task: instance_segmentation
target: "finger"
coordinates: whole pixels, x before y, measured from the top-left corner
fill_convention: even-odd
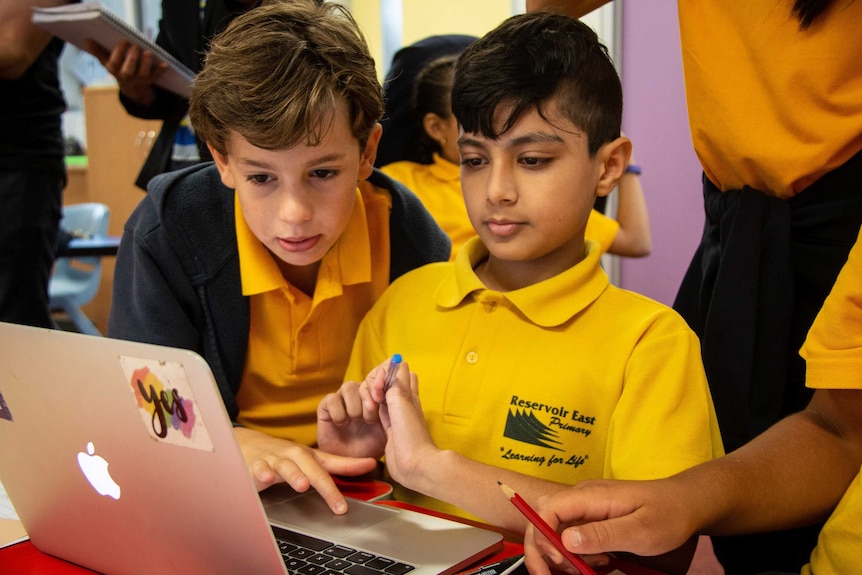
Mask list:
[[[636,537],[636,532],[629,537],[625,535],[625,520],[612,520],[593,522],[567,528],[562,531],[561,538],[567,549],[580,554],[591,554],[602,553],[612,549],[622,549],[631,547],[633,541],[632,537]],[[621,535],[619,527],[623,527]]]
[[[365,421],[371,423],[375,423],[379,421],[379,411],[381,404],[379,403],[372,397],[371,392],[367,386],[363,385],[359,387],[359,392],[363,407]]]
[[[342,384],[338,394],[341,400],[343,408],[347,417],[351,420],[359,419],[364,417],[364,408],[359,388],[359,384],[353,381],[349,381]]]
[[[148,50],[143,50],[139,59],[137,74],[139,77],[148,79],[154,73],[154,55]]]
[[[408,378],[410,391],[413,398],[414,403],[421,408],[420,398],[419,393],[419,379],[418,374],[409,371],[409,365],[404,364],[406,369],[408,373],[409,379]]]
[[[379,407],[378,414],[382,426],[387,435],[391,427],[392,423],[391,417],[389,413],[388,405],[384,404]]]
[[[554,567],[554,570],[560,570],[572,573],[579,573],[578,569],[568,560],[558,548],[539,532],[534,529],[530,526],[525,535],[525,549],[529,546],[533,555],[541,557],[543,561]],[[595,567],[608,565],[610,560],[609,556],[605,553],[595,554],[587,554],[579,553],[578,555],[589,565]],[[564,541],[564,546],[571,551],[572,550]]]
[[[385,403],[385,391],[384,391],[386,376],[386,367],[390,360],[387,359],[385,363],[374,368],[367,376],[364,384],[369,391],[372,398],[379,404]]]
[[[317,451],[317,455],[320,461],[320,466],[311,466],[305,470],[311,485],[321,496],[335,514],[344,514],[347,510],[347,502],[332,478],[330,474],[353,476],[369,472],[375,468],[378,463],[372,458],[352,458],[332,455]]]
[[[550,575],[550,570],[546,561],[544,553],[534,540],[535,530],[532,526],[528,526],[524,536],[524,546],[525,564],[529,573],[533,575]]]
[[[336,455],[320,451],[316,451],[320,467],[329,474],[345,476],[356,476],[371,472],[377,467],[377,460],[372,457],[352,457]]]
[[[311,486],[316,490],[335,514],[344,514],[347,510],[347,502],[335,484],[331,476],[317,466],[311,466],[301,469],[291,460],[282,460],[278,466],[279,475],[291,488],[298,492],[306,492]]]
[[[138,69],[139,69],[142,52],[140,48],[132,44],[125,53],[120,70],[121,75],[126,78],[131,78],[139,74]]]
[[[308,490],[311,485],[311,481],[301,466],[293,459],[283,457],[275,460],[272,464],[275,471],[279,477],[293,489],[298,492],[304,492]],[[307,458],[312,460],[314,458]]]
[[[606,553],[600,553],[598,554],[578,554],[579,557],[592,567],[604,567],[610,564],[610,555]]]
[[[431,441],[419,399],[418,382],[418,375],[409,371],[409,366],[405,362],[401,369],[396,383],[389,391],[387,404],[381,406],[380,419],[391,440],[390,430],[393,426],[399,428],[399,436],[419,439],[424,438]]]
[[[534,531],[531,541],[531,552],[532,559],[530,563],[542,566],[548,571],[570,573],[575,574],[579,572],[550,542],[539,533]],[[525,542],[525,556],[527,547]],[[539,568],[536,572],[542,572]],[[532,575],[533,570],[529,569]]]
[[[332,512],[338,515],[346,513],[348,506],[345,498],[338,488],[330,475],[326,473],[317,474],[315,473],[309,478],[311,486],[315,489],[328,505]]]
[[[168,64],[160,61],[156,61],[151,72],[150,77],[151,81],[154,82],[165,73],[168,69]]]
[[[415,375],[410,371],[408,363],[403,361],[396,365],[395,377],[391,386],[386,390],[384,381],[383,392],[387,395],[394,390],[396,394],[402,395],[409,394],[406,396],[412,400],[416,397],[411,397],[410,393],[415,391],[413,386]],[[386,378],[388,380],[388,372]]]
[[[374,424],[380,422],[377,413],[379,404],[373,400],[367,387],[365,384],[359,384],[353,381],[343,383],[339,391],[339,395],[346,414],[350,421],[362,419],[364,422]]]
[[[262,491],[276,482],[278,478],[277,474],[265,460],[257,460],[251,467],[253,481],[257,490]]]
[[[556,566],[566,562],[563,555],[540,531],[533,529],[531,525],[528,529],[530,546],[536,548],[536,554],[542,557],[543,561],[549,564]],[[525,543],[527,539],[525,534]]]
[[[349,422],[349,417],[343,403],[341,396],[336,393],[330,393],[325,396],[318,406],[318,411],[317,416],[319,421],[329,421],[336,425],[343,425]]]
[[[562,570],[571,573],[577,573],[580,571],[559,550],[545,538],[539,534],[532,540],[532,544],[535,548],[534,554],[542,557],[546,563],[553,566],[554,570]],[[593,567],[603,567],[608,565],[610,561],[610,557],[607,553],[589,554],[578,553],[577,555],[589,565]],[[564,546],[568,547],[564,542]]]
[[[85,39],[85,50],[97,58],[97,59],[104,67],[110,58],[110,51],[92,39]]]
[[[118,76],[122,73],[123,67],[125,64],[130,45],[128,41],[120,41],[110,52],[110,54],[105,66],[114,76]]]

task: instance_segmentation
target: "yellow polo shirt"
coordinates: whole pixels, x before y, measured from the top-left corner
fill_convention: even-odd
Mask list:
[[[594,209],[590,212],[584,234],[585,239],[594,241],[598,243],[603,254],[609,251],[617,235],[620,226],[618,221]]]
[[[862,148],[862,42],[858,41],[862,16],[862,2],[834,1],[817,22],[803,32],[791,11],[792,2],[771,0],[678,0],[682,56],[692,141],[708,178],[722,190],[739,189],[744,183],[768,194],[784,198],[792,197],[825,173],[841,165]]]
[[[282,275],[272,253],[263,246],[248,227],[236,199],[236,224],[243,295],[250,297],[251,321],[247,356],[237,401],[240,410],[237,421],[247,427],[312,446],[316,441],[316,408],[325,394],[336,391],[342,382],[356,331],[361,320],[389,284],[389,217],[392,196],[366,182],[360,182],[354,211],[341,237],[322,260],[313,299],[292,286]]]
[[[409,161],[402,161],[389,164],[381,168],[383,172],[402,183],[417,195],[431,215],[452,241],[452,250],[450,259],[454,259],[457,252],[465,242],[476,235],[467,212],[460,184],[460,166],[434,154],[434,163],[427,165]]]
[[[857,241],[811,328],[800,353],[806,361],[806,386],[816,389],[862,389],[860,378],[862,371],[862,230]],[[851,573],[862,573],[862,471],[861,469],[821,531],[817,545],[811,556],[811,562],[802,569],[802,575],[843,575]]]
[[[438,448],[454,450],[478,462],[569,485],[588,478],[648,479],[665,477],[724,453],[702,362],[698,338],[677,313],[664,305],[611,285],[600,265],[600,249],[589,241],[585,260],[549,280],[508,293],[487,289],[472,269],[489,252],[477,237],[464,245],[454,262],[427,265],[402,276],[386,291],[361,324],[346,377],[361,381],[369,370],[394,353],[400,353],[419,378],[419,392],[428,429]],[[396,495],[413,503],[464,516],[463,511],[396,486]]]

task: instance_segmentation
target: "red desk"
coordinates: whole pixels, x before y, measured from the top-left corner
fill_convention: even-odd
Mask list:
[[[43,575],[47,573],[54,575],[95,575],[93,571],[40,552],[29,540],[0,549],[0,572],[4,575]],[[391,486],[383,482],[375,481],[336,478],[336,482],[346,496],[371,501],[387,496],[391,491]],[[480,564],[489,564],[523,552],[523,547],[517,535],[510,532],[467,520],[452,518],[461,521],[497,531],[504,535],[504,545],[500,552],[484,559]],[[655,571],[620,560],[614,559],[608,567],[596,572],[602,574],[618,569],[626,575],[663,575]],[[405,508],[446,517],[448,516],[397,501],[382,499],[378,504]]]

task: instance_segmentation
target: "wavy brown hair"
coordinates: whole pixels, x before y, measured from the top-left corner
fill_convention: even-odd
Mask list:
[[[374,125],[382,116],[384,108],[382,89],[378,81],[374,63],[361,30],[345,8],[335,3],[319,3],[312,0],[271,0],[239,16],[212,41],[203,68],[194,81],[190,101],[190,118],[197,135],[222,155],[228,152],[226,144],[230,131],[235,131],[255,146],[269,150],[290,148],[304,141],[309,145],[317,145],[329,129],[339,102],[344,100],[349,106],[352,133],[363,148]]]

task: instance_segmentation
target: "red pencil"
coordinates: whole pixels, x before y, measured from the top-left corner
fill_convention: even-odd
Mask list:
[[[581,558],[567,550],[563,544],[560,535],[546,522],[537,513],[519,494],[498,480],[498,484],[504,493],[518,510],[558,549],[568,561],[580,571],[584,575],[596,575],[595,571]]]

